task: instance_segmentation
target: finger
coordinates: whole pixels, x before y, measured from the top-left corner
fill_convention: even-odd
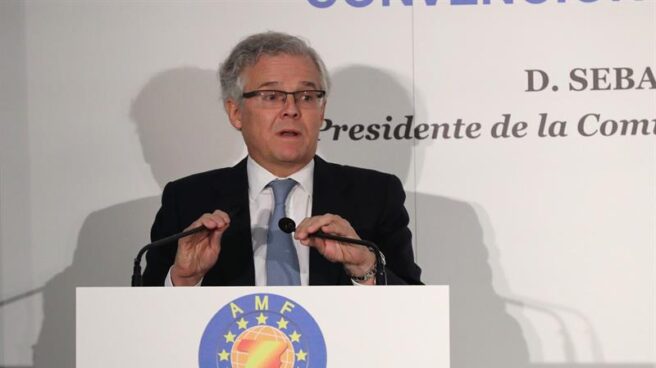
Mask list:
[[[315,248],[320,254],[323,254],[326,248],[327,244],[326,245],[326,240],[318,238],[309,238],[306,245],[309,247]]]
[[[203,226],[203,227],[207,227],[208,222],[207,217],[208,214],[203,214],[203,215],[194,221],[188,226],[184,229],[186,231],[194,229]]]
[[[305,245],[314,248],[325,258],[331,262],[343,262],[343,256],[344,252],[341,245],[337,242],[332,240],[328,240],[314,237],[312,237],[307,240]]]
[[[212,247],[219,248],[216,250],[220,250],[220,244],[219,240],[222,234],[222,232],[216,231],[214,232],[212,232],[210,239],[210,246]]]
[[[227,213],[217,210],[210,214],[210,213],[203,214],[200,218],[191,225],[190,228],[193,227],[203,226],[209,230],[215,230],[224,231],[229,225],[230,219]]]
[[[294,238],[302,241],[306,241],[308,238],[309,233],[308,233],[307,229],[309,225],[315,219],[312,217],[308,218],[306,218],[301,221],[297,226],[295,230],[294,237]]]
[[[225,227],[226,223],[222,217],[210,214],[206,214],[201,217],[201,225],[208,229],[209,230],[215,230],[213,229],[219,230]]]
[[[304,239],[308,237],[308,235],[316,232],[320,230],[322,226],[326,225],[335,220],[336,215],[328,214],[323,215],[310,217],[303,220],[297,227],[296,231],[297,239]]]
[[[347,222],[346,222],[342,224],[331,224],[324,226],[321,230],[326,233],[340,236],[352,239],[361,239],[353,227]]]
[[[216,219],[220,219],[224,221],[227,224],[229,224],[231,220],[230,215],[227,213],[221,210],[216,210],[212,213],[212,217]]]
[[[312,247],[320,249],[324,247],[325,241],[324,239],[313,237],[308,236],[307,238],[298,241],[302,244],[302,245],[310,247]]]
[[[207,231],[200,231],[183,238],[178,241],[178,245],[183,247],[185,251],[189,250],[193,247],[211,239],[212,238],[218,239],[218,237],[229,225],[229,223],[225,221],[227,214],[223,213],[223,214],[216,212],[211,214],[208,213],[204,214],[185,229],[186,231],[203,227]]]
[[[309,233],[313,233],[319,231],[323,227],[330,224],[337,223],[343,220],[340,216],[331,214],[323,214],[325,215],[317,216],[313,217],[313,221],[309,224],[307,229]]]

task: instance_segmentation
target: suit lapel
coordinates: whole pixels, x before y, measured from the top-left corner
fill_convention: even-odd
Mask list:
[[[249,208],[248,183],[246,164],[246,158],[225,173],[215,178],[213,183],[217,196],[217,208],[228,212],[231,216],[231,224],[222,237],[222,248],[217,264],[206,276],[208,285],[255,285],[255,278]]]
[[[313,183],[312,216],[321,215],[328,213],[337,214],[343,214],[348,205],[344,195],[347,185],[348,178],[340,177],[334,165],[328,163],[318,156],[315,156],[315,163]],[[335,285],[348,283],[348,279],[345,274],[340,263],[333,263],[327,260],[313,248],[310,251],[310,285]]]

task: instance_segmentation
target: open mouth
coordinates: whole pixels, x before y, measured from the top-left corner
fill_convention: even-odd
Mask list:
[[[292,130],[283,130],[278,133],[279,136],[286,137],[295,137],[300,136],[300,133],[296,131]]]

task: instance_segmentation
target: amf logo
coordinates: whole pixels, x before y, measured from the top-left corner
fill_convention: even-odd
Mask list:
[[[327,368],[327,355],[325,342],[319,326],[310,314],[296,302],[279,295],[265,293],[247,295],[232,301],[220,309],[209,322],[202,336],[199,351],[199,368]]]

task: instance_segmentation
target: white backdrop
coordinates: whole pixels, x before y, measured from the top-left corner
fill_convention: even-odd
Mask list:
[[[649,0],[474,0],[406,1],[363,0],[227,1],[207,2],[124,2],[0,1],[0,153],[0,366],[68,367],[74,363],[74,286],[128,286],[131,260],[140,245],[145,244],[163,185],[169,180],[203,170],[230,165],[246,154],[238,134],[230,127],[218,101],[215,68],[237,41],[254,32],[276,30],[303,36],[323,55],[334,81],[326,116],[333,124],[321,133],[320,152],[329,160],[393,172],[405,182],[417,256],[427,284],[451,284],[453,368],[562,366],[653,367],[656,363],[656,91],[656,2]],[[389,140],[358,132],[358,125],[395,128],[410,121],[413,129]],[[510,124],[526,122],[518,137],[493,137],[494,124],[507,114]],[[529,91],[529,69],[547,72],[551,84],[542,91]],[[637,119],[638,132],[621,135],[622,120]],[[553,136],[539,136],[540,115],[544,114]],[[590,115],[582,127],[586,136],[579,131],[579,120],[587,114],[599,114],[603,127]],[[541,79],[535,77],[533,88],[541,88]],[[633,85],[624,77],[631,68]]]

